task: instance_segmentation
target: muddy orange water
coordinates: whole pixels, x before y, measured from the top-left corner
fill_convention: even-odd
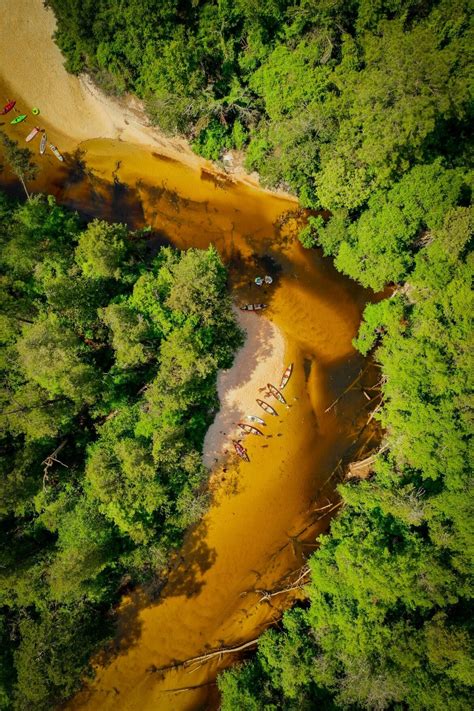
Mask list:
[[[66,153],[63,165],[50,154],[40,162],[40,174],[30,188],[54,193],[62,203],[77,207],[83,214],[128,222],[132,227],[151,225],[151,240],[168,241],[180,247],[215,245],[229,266],[231,286],[236,298],[260,302],[262,292],[250,284],[255,274],[271,272],[275,281],[264,293],[269,310],[254,318],[269,318],[280,328],[286,343],[285,362],[295,362],[294,373],[285,391],[290,409],[281,408],[279,418],[269,418],[265,443],[248,438],[249,465],[232,459],[225,468],[220,464],[211,476],[212,505],[201,523],[189,532],[169,578],[158,600],[139,590],[123,600],[119,613],[119,632],[111,653],[95,660],[96,678],[67,706],[72,709],[108,709],[132,711],[215,708],[218,703],[215,683],[216,673],[231,661],[231,654],[199,665],[162,672],[160,668],[221,647],[237,645],[253,639],[277,619],[295,597],[285,593],[262,601],[262,592],[286,588],[314,546],[315,537],[329,525],[336,477],[330,477],[341,458],[351,455],[367,402],[360,390],[351,390],[327,414],[325,410],[356,375],[363,363],[351,346],[368,294],[338,274],[320,252],[304,250],[295,237],[301,220],[297,203],[289,197],[278,196],[232,180],[204,165],[194,168],[145,148],[112,139],[87,140]]]

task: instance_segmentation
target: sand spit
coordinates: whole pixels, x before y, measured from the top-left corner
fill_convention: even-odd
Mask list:
[[[218,391],[221,407],[205,438],[203,452],[203,459],[206,466],[212,468],[227,450],[232,450],[231,438],[242,438],[242,433],[237,426],[237,422],[244,421],[245,415],[254,414],[263,418],[267,417],[256,403],[256,397],[264,399],[258,388],[264,388],[269,381],[278,384],[284,369],[284,338],[279,329],[262,315],[242,312],[238,310],[238,319],[240,326],[246,333],[245,343],[237,353],[232,367],[226,371],[220,371],[217,382]]]

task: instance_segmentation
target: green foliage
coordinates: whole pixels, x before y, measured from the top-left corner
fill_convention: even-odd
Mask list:
[[[316,246],[318,243],[318,239],[319,231],[324,228],[324,221],[320,216],[316,217],[310,216],[307,224],[299,233],[298,237],[304,247],[309,248]]]
[[[144,263],[140,241],[123,226],[96,221],[81,229],[77,218],[55,204],[54,199],[36,196],[21,206],[0,197],[1,260],[2,374],[0,436],[3,454],[0,481],[0,607],[5,613],[0,631],[5,648],[0,651],[0,709],[50,709],[75,691],[87,670],[90,656],[109,633],[107,611],[119,599],[121,580],[155,582],[165,573],[169,552],[181,542],[185,529],[201,517],[209,500],[202,487],[207,473],[201,461],[202,442],[216,403],[216,374],[219,367],[228,367],[241,338],[226,290],[226,272],[215,249],[178,252],[167,247]]]
[[[11,139],[0,130],[0,141],[6,161],[11,170],[20,180],[25,191],[27,197],[29,197],[29,193],[26,187],[26,181],[34,179],[37,173],[38,167],[32,160],[33,154],[28,148],[20,148],[17,142]]]
[[[445,205],[445,215],[437,208],[444,203],[435,179],[425,188],[437,197],[432,201],[425,197],[420,184],[417,201],[400,200],[407,222],[421,220],[429,231],[424,233],[423,245],[413,256],[413,269],[408,282],[396,295],[367,307],[356,344],[364,354],[374,347],[383,375],[383,407],[380,417],[385,430],[386,452],[377,458],[373,478],[339,487],[345,505],[343,513],[332,522],[330,534],[321,538],[319,551],[311,557],[310,607],[304,611],[293,611],[285,617],[283,632],[271,632],[262,637],[256,659],[249,666],[226,673],[220,683],[224,708],[246,703],[249,708],[265,708],[266,699],[280,698],[276,708],[288,708],[296,697],[300,709],[314,700],[315,689],[332,691],[337,707],[436,709],[466,709],[472,694],[472,567],[474,534],[472,496],[472,459],[469,445],[472,432],[471,397],[473,382],[472,329],[473,297],[470,287],[474,273],[470,245],[474,216],[472,209]],[[443,183],[446,193],[457,195],[456,173],[450,172]]]
[[[196,153],[208,159],[214,160],[218,160],[223,150],[231,147],[232,139],[228,132],[228,129],[217,120],[213,119],[199,134],[197,139],[191,144]]]
[[[18,678],[14,702],[15,708],[25,709],[49,710],[62,699],[70,696],[80,687],[80,675],[90,656],[107,633],[107,626],[97,627],[97,611],[92,606],[76,601],[74,605],[42,610],[36,616],[24,615],[19,623],[18,632],[21,641],[14,655]]]
[[[330,245],[325,250],[336,254],[335,264],[339,270],[345,272],[365,285],[380,291],[388,282],[400,282],[411,269],[419,238],[426,232],[441,227],[445,212],[461,201],[467,188],[468,175],[461,169],[447,170],[437,161],[433,164],[416,166],[388,191],[375,193],[369,200],[366,208],[358,219],[349,224],[341,235],[341,240],[338,251],[331,234]],[[320,243],[325,246],[325,235],[323,230]]]
[[[110,225],[95,219],[80,236],[76,250],[76,260],[86,277],[97,279],[105,279],[110,278],[119,279],[121,275],[120,269],[123,263],[127,250],[125,240],[127,233],[125,226],[121,225]]]
[[[469,707],[472,661],[469,653],[472,547],[473,542],[468,437],[472,431],[472,255],[468,255],[472,231],[469,125],[472,119],[472,15],[469,0],[298,0],[203,0],[199,2],[88,0],[49,0],[58,20],[57,40],[72,71],[88,70],[111,91],[135,90],[146,101],[152,120],[167,132],[188,134],[200,155],[216,160],[229,147],[246,148],[246,168],[258,171],[264,185],[293,190],[303,205],[326,215],[310,218],[300,237],[306,247],[320,246],[341,271],[376,291],[394,283],[392,297],[368,306],[355,344],[364,355],[373,349],[382,367],[384,406],[380,414],[388,446],[371,479],[342,487],[345,509],[311,561],[310,608],[287,614],[282,632],[265,634],[255,659],[221,676],[222,709],[392,708],[464,710]],[[52,206],[38,201],[23,213],[15,211],[15,240],[7,229],[0,310],[4,327],[4,362],[11,371],[4,403],[17,393],[21,414],[32,400],[28,426],[18,413],[7,414],[8,436],[25,440],[21,452],[8,450],[2,510],[30,517],[32,496],[55,533],[69,516],[59,492],[41,495],[41,462],[55,433],[67,433],[86,408],[94,433],[78,442],[79,455],[90,457],[86,495],[95,501],[98,531],[120,532],[121,566],[145,576],[206,504],[195,493],[203,475],[198,451],[215,399],[214,372],[227,364],[239,339],[227,306],[216,300],[222,278],[215,255],[181,257],[165,249],[152,267],[140,276],[117,228],[98,226],[80,238],[79,275],[63,236],[66,232]],[[24,565],[13,573],[10,559],[4,564],[9,598],[27,601],[44,592],[45,556],[35,555],[37,530],[24,532]],[[99,600],[104,581],[99,532],[97,547],[77,563],[79,585],[89,599]],[[89,367],[105,373],[103,390],[78,395]],[[171,502],[159,512],[149,512],[148,487]],[[51,236],[28,222],[43,211],[51,215]],[[148,384],[142,409],[131,396],[145,380]],[[35,371],[31,347],[46,343]],[[127,509],[111,499],[111,488],[120,490]],[[68,473],[68,487],[83,481],[75,470]],[[59,357],[57,368],[46,361],[47,348]],[[76,307],[67,280],[83,295]],[[144,465],[140,475],[133,470],[134,456]],[[56,594],[67,600],[68,591],[56,583]],[[72,382],[64,375],[73,358]],[[55,548],[56,567],[66,561]],[[0,201],[0,216],[10,210]],[[113,408],[120,413],[103,422]]]

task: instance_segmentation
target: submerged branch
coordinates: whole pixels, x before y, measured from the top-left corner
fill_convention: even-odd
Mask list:
[[[242,644],[232,647],[224,647],[205,654],[190,658],[181,662],[176,662],[175,664],[159,667],[151,667],[147,670],[152,673],[164,672],[176,669],[185,668],[193,664],[206,662],[214,658],[222,656],[226,654],[236,653],[257,645],[259,637]]]
[[[327,413],[341,400],[344,395],[356,385],[368,369],[369,365],[362,369],[357,376],[338,397],[328,406],[324,412]]]

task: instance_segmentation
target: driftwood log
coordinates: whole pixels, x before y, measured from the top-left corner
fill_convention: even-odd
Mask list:
[[[256,646],[259,638],[256,638],[240,645],[219,648],[218,650],[213,650],[205,654],[196,656],[183,661],[161,667],[151,666],[146,670],[152,673],[164,673],[168,671],[187,668],[188,667],[197,664],[196,668],[202,664],[212,659],[221,657],[227,654],[237,653],[246,649]]]

